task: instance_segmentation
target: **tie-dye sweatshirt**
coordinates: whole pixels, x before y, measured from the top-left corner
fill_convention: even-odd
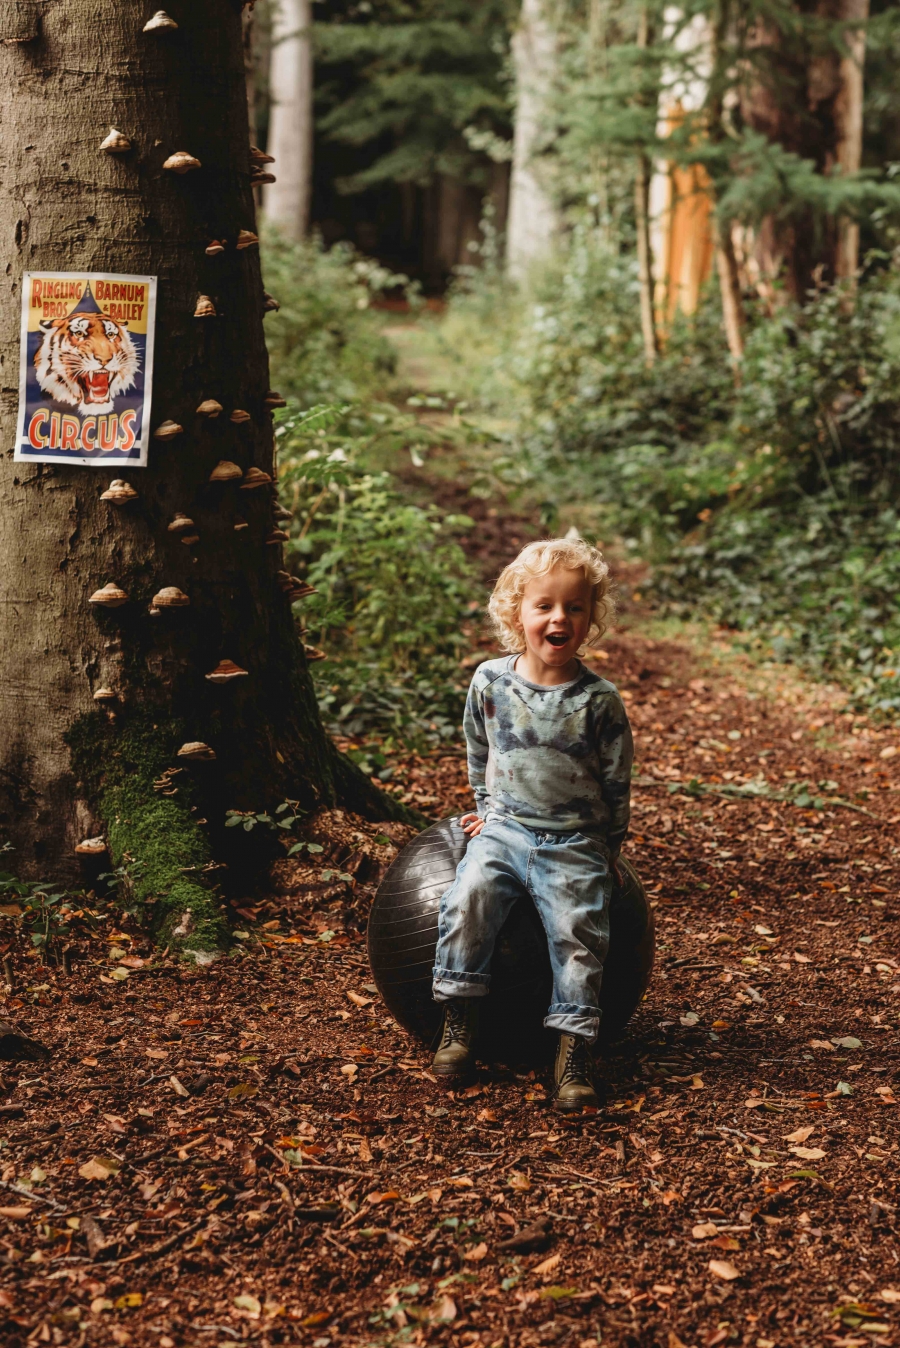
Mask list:
[[[467,743],[468,775],[481,819],[490,812],[508,816],[537,831],[586,833],[604,842],[615,855],[624,839],[630,816],[630,784],[633,755],[632,733],[623,702],[614,685],[581,665],[574,681],[551,686],[533,684],[515,672],[516,655],[484,662],[475,673],[468,694],[463,723]]]

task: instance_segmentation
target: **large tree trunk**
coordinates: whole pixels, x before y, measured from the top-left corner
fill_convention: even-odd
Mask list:
[[[232,0],[193,0],[176,8],[178,31],[143,33],[150,7],[137,0],[60,0],[28,7],[33,30],[0,47],[0,70],[7,91],[0,144],[0,234],[6,241],[0,314],[2,464],[0,468],[0,828],[16,849],[7,866],[24,875],[73,876],[75,844],[89,834],[107,834],[114,864],[125,864],[134,894],[154,905],[156,927],[202,950],[224,939],[217,898],[205,883],[225,808],[260,809],[290,797],[307,807],[335,799],[335,776],[375,812],[374,792],[337,758],[323,731],[288,599],[276,582],[282,547],[265,544],[273,525],[274,487],[243,491],[238,483],[210,483],[210,472],[220,459],[274,473],[258,248],[235,249],[239,229],[254,229],[240,5]],[[11,462],[16,422],[22,272],[41,270],[150,274],[159,277],[152,425],[172,419],[185,429],[174,441],[152,440],[148,468],[129,471]],[[204,741],[217,760],[161,781],[183,741]],[[113,475],[127,478],[140,497],[123,508],[99,499]],[[148,613],[152,596],[163,586],[177,586],[189,596],[191,606]],[[107,611],[87,600],[110,580],[128,592],[129,603]],[[200,541],[188,547],[166,528],[177,510],[193,518]],[[134,142],[131,152],[113,157],[98,149],[112,124]],[[165,158],[184,149],[203,166],[182,176],[163,170]],[[249,672],[222,686],[206,678],[224,656]],[[0,21],[0,40],[10,37],[27,6],[8,6]],[[103,685],[118,694],[113,717],[92,696]],[[217,419],[200,418],[194,410],[207,398],[225,405]],[[218,317],[193,317],[200,294],[213,297]],[[225,240],[225,252],[206,256],[210,239]],[[231,409],[247,409],[249,421],[232,424]]]
[[[507,265],[509,273],[515,279],[524,279],[534,263],[550,255],[558,227],[557,215],[547,178],[547,166],[539,161],[542,137],[548,122],[557,51],[556,36],[545,15],[544,0],[523,0],[518,29],[512,43],[515,70],[516,104],[507,240]]]
[[[270,117],[268,149],[276,161],[277,182],[266,187],[264,198],[265,215],[290,239],[299,240],[305,236],[309,221],[313,141],[313,67],[310,0],[275,0],[270,68]]]

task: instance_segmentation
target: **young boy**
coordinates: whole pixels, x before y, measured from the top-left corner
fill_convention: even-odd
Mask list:
[[[515,900],[525,892],[533,899],[547,934],[553,977],[553,1000],[543,1024],[560,1032],[555,1067],[555,1109],[568,1113],[598,1102],[592,1083],[590,1046],[597,1037],[600,1016],[598,997],[609,934],[608,912],[615,864],[629,822],[633,742],[625,707],[614,685],[588,670],[576,657],[603,633],[608,610],[608,568],[599,551],[580,540],[556,539],[529,544],[499,576],[488,609],[507,656],[481,664],[472,680],[464,716],[469,778],[478,811],[463,816],[461,823],[471,840],[453,883],[441,899],[432,995],[444,1005],[443,1030],[432,1068],[439,1077],[460,1082],[473,1071],[477,999],[488,994],[493,944]]]

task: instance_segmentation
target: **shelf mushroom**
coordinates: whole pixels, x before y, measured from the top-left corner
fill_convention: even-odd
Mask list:
[[[223,658],[214,670],[204,676],[208,681],[218,684],[224,684],[236,678],[248,675],[248,671],[242,668],[229,659]]]
[[[196,318],[208,318],[217,316],[217,312],[214,304],[211,298],[205,295],[199,295],[193,315]]]
[[[273,528],[268,535],[265,540],[266,545],[277,545],[289,540],[289,534],[283,530],[278,528]]]
[[[241,490],[251,490],[271,484],[272,478],[270,474],[264,472],[256,467],[250,467],[243,476],[243,480],[241,484]]]
[[[118,698],[117,692],[103,685],[95,691],[92,696],[94,701],[100,704],[107,704],[116,702]]]
[[[206,399],[200,403],[196,409],[197,415],[213,419],[219,416],[223,409],[223,405],[214,399]]]
[[[102,493],[100,499],[118,506],[124,505],[139,499],[139,493],[126,481],[117,479],[112,481],[109,487]]]
[[[241,517],[237,517],[233,525],[233,528],[235,532],[243,531],[249,527],[249,522],[245,519]]]
[[[248,422],[252,419],[250,413],[243,409],[235,408],[230,415],[230,421],[235,424],[243,424]]]
[[[122,154],[126,153],[132,149],[132,142],[118,129],[111,127],[109,133],[99,146],[100,150],[112,155]]]
[[[102,607],[113,608],[119,607],[128,602],[129,597],[127,593],[114,583],[111,582],[93,593],[89,598],[89,603]]]
[[[163,162],[163,169],[180,174],[184,174],[192,170],[200,169],[202,166],[200,161],[194,156],[184,151],[179,151],[174,153]]]
[[[304,651],[307,662],[311,663],[327,659],[327,653],[319,648],[304,644]]]
[[[179,587],[169,586],[163,588],[153,596],[152,603],[156,608],[172,608],[189,606],[191,600]]]
[[[156,32],[158,33],[177,30],[179,26],[164,10],[158,10],[143,27],[143,32],[147,33]]]
[[[273,512],[276,519],[285,520],[289,520],[293,519],[293,512],[289,510],[280,503],[276,503]]]
[[[274,312],[280,310],[280,303],[270,294],[264,290],[263,295],[264,300],[263,313]]]
[[[259,244],[259,239],[257,234],[252,231],[245,229],[241,229],[238,233],[235,246],[237,250],[242,250]]]
[[[251,165],[250,180],[251,186],[255,186],[275,183],[277,180],[275,175],[271,173]]]
[[[194,521],[188,516],[181,512],[176,512],[172,520],[167,527],[168,532],[179,534],[187,532],[195,528]]]
[[[214,239],[206,246],[205,251],[206,255],[211,256],[217,256],[225,251],[225,246],[221,241]]]
[[[284,407],[288,406],[286,400],[279,392],[269,389],[264,400],[265,406],[271,409]]]
[[[265,164],[274,163],[276,158],[264,152],[257,145],[251,145],[250,150],[250,157],[251,163],[260,165]]]
[[[230,461],[221,460],[211,472],[209,482],[224,482],[238,479],[243,477],[243,472],[237,465]]]
[[[155,439],[164,440],[170,440],[183,433],[183,427],[179,424],[171,420],[166,420],[157,427],[153,434]]]
[[[185,742],[177,752],[177,757],[193,761],[214,761],[217,756],[215,751],[203,741]]]
[[[76,845],[74,850],[77,855],[86,856],[101,856],[106,854],[107,850],[107,845],[106,840],[102,837],[95,837],[82,840]]]

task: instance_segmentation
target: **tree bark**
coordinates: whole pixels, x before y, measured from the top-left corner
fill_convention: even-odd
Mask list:
[[[869,0],[842,0],[842,17],[850,24],[859,25],[846,31],[845,40],[848,50],[840,63],[838,92],[835,101],[835,119],[837,131],[836,159],[843,174],[857,173],[861,165],[863,129],[864,66],[866,41],[865,25],[869,16]],[[835,278],[852,284],[856,276],[859,258],[859,223],[845,216],[839,220],[835,262]]]
[[[737,370],[744,356],[744,318],[739,269],[729,226],[720,224],[713,215],[716,249],[716,260],[727,345]]]
[[[175,931],[180,907],[196,912],[184,938],[206,948],[222,942],[218,905],[206,881],[226,808],[262,810],[290,797],[309,809],[334,800],[336,770],[350,795],[355,782],[369,814],[393,813],[334,751],[323,730],[289,601],[276,584],[282,549],[264,542],[273,526],[274,489],[210,483],[210,472],[221,459],[275,473],[258,248],[235,249],[238,230],[254,228],[240,3],[229,0],[193,0],[176,8],[177,32],[142,33],[150,9],[138,0],[60,0],[45,5],[35,39],[0,47],[0,70],[7,91],[0,141],[0,235],[7,240],[0,309],[0,362],[2,366],[0,496],[0,834],[16,846],[10,865],[20,874],[67,879],[77,874],[73,846],[88,834],[108,834],[114,863],[129,868],[128,882],[156,911],[158,928]],[[149,468],[125,470],[14,463],[22,272],[40,270],[148,274],[159,277],[152,425],[172,419],[185,429],[174,441],[151,440]],[[197,776],[185,771],[159,789],[159,773],[178,766],[177,748],[189,739],[210,744],[217,757]],[[140,500],[120,508],[99,499],[114,474],[132,483]],[[189,596],[191,606],[148,613],[151,598],[162,586],[177,586]],[[99,610],[87,598],[111,579],[130,595],[122,608]],[[166,528],[176,510],[192,517],[200,540],[190,548]],[[164,159],[179,149],[192,153],[203,167],[182,177],[162,169]],[[129,154],[110,156],[97,149],[112,124],[134,142]],[[249,672],[222,687],[205,677],[225,656]],[[92,694],[103,685],[119,695],[114,716],[98,710]],[[212,296],[219,316],[201,320],[192,315],[199,294]],[[215,420],[196,416],[197,404],[213,397],[225,406]],[[207,257],[204,246],[213,238],[226,241],[225,252]],[[236,407],[251,413],[244,425],[228,419]]]
[[[264,197],[265,214],[287,238],[298,241],[305,237],[309,222],[313,142],[313,66],[310,0],[277,0],[274,7],[270,72],[270,117],[268,152],[274,156],[277,182],[266,187]]]
[[[658,352],[658,342],[654,315],[653,264],[649,211],[651,168],[648,156],[640,151],[637,161],[635,180],[635,204],[636,242],[639,282],[641,324],[645,363],[650,366],[655,362]],[[642,50],[648,47],[649,29],[647,10],[645,5],[640,11],[638,24],[637,45]]]
[[[547,179],[547,166],[538,161],[543,130],[547,122],[557,55],[555,32],[546,18],[544,0],[522,0],[519,25],[512,44],[515,71],[516,103],[507,241],[507,270],[516,281],[525,279],[533,264],[550,255],[558,228],[557,214]]]

